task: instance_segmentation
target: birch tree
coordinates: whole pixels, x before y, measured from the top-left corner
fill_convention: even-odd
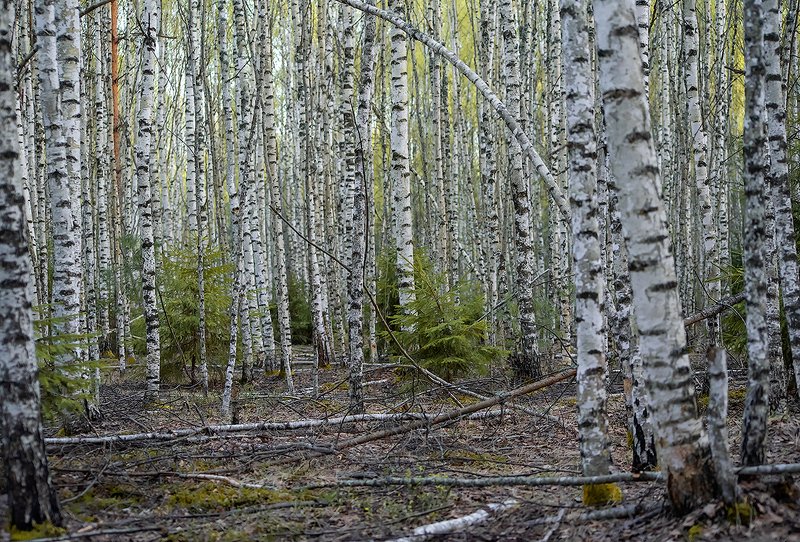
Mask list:
[[[29,530],[36,524],[47,522],[61,525],[61,514],[57,494],[51,483],[41,425],[39,384],[37,379],[38,369],[35,353],[33,322],[33,270],[25,231],[26,225],[16,114],[16,64],[13,45],[15,13],[15,1],[0,0],[0,282],[3,286],[0,290],[0,447],[2,451],[12,526],[22,530]],[[45,15],[40,9],[36,15]]]
[[[655,148],[651,134],[649,105],[644,89],[644,75],[640,61],[632,64],[629,59],[640,57],[633,0],[593,0],[597,37],[599,84],[607,126],[609,154],[613,172],[617,180],[622,224],[628,250],[634,312],[640,336],[640,353],[645,371],[646,384],[652,408],[660,465],[667,475],[667,487],[672,507],[679,513],[684,513],[712,498],[715,490],[709,459],[709,445],[697,412],[694,388],[687,350],[673,256],[670,248],[665,210],[660,195],[660,181]]]
[[[391,47],[391,173],[391,182],[394,189],[394,208],[396,259],[400,307],[405,311],[414,298],[414,248],[412,226],[410,173],[409,166],[408,115],[407,50],[407,38],[401,29],[393,27],[390,33]],[[396,13],[404,13],[404,2],[400,0],[390,0],[388,7]]]
[[[142,83],[140,88],[137,138],[136,149],[136,166],[142,238],[142,278],[143,300],[146,328],[146,346],[147,350],[146,371],[146,397],[151,400],[157,399],[160,385],[160,343],[156,283],[156,261],[153,222],[152,176],[150,171],[153,136],[153,105],[155,93],[155,81],[156,47],[161,15],[160,5],[157,0],[146,0],[143,5],[141,21],[142,35]]]
[[[566,99],[566,119],[569,168],[568,175],[572,217],[573,251],[576,290],[575,323],[577,337],[578,381],[577,403],[583,476],[609,475],[611,463],[607,442],[606,386],[607,364],[605,355],[606,329],[604,318],[605,291],[598,220],[597,185],[597,154],[594,124],[594,82],[591,59],[586,5],[579,0],[560,0],[561,29],[563,36],[563,74]],[[589,486],[584,489],[584,502],[588,504],[609,500],[606,495],[600,495],[597,487]]]
[[[766,317],[767,271],[766,237],[772,232],[766,231],[765,216],[767,203],[764,184],[768,157],[765,152],[767,139],[765,96],[766,70],[764,50],[763,18],[765,14],[762,0],[744,0],[745,75],[746,79],[745,92],[744,147],[745,163],[745,198],[744,253],[748,358],[748,389],[745,405],[741,458],[744,465],[758,465],[764,462],[769,404],[769,379],[770,361],[768,357],[768,333]]]

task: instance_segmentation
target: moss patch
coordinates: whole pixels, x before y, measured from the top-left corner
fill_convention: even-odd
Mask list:
[[[11,527],[10,532],[12,542],[13,541],[21,541],[32,540],[40,538],[56,537],[66,534],[66,529],[54,526],[53,524],[46,522],[41,524],[34,524],[31,530],[20,530],[15,527]]]
[[[613,483],[606,484],[591,484],[583,486],[583,505],[588,506],[597,507],[621,502],[622,498],[622,492],[618,485]]]
[[[754,511],[750,505],[746,502],[738,502],[733,505],[726,507],[726,517],[729,522],[734,524],[749,525],[754,516]]]
[[[701,524],[693,524],[688,530],[687,534],[687,538],[689,542],[695,542],[703,534],[705,527]]]
[[[246,488],[239,488],[231,486],[211,483],[205,483],[197,486],[166,489],[169,493],[166,503],[168,507],[185,509],[198,512],[221,510],[254,505],[261,505],[295,501],[310,501],[316,499],[312,491],[293,492],[282,490]]]

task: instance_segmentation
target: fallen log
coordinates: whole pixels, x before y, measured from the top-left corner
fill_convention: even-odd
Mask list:
[[[409,412],[407,413],[369,414],[351,415],[333,418],[326,418],[280,422],[258,422],[243,424],[229,424],[177,429],[160,432],[152,432],[132,434],[117,434],[97,436],[63,437],[53,437],[44,439],[47,445],[117,444],[121,444],[153,440],[162,441],[201,435],[212,435],[253,431],[285,431],[368,421],[393,421],[416,420],[425,421],[431,419],[430,415]],[[477,414],[470,419],[479,419],[499,416],[503,413],[498,410]]]
[[[531,476],[513,476],[470,478],[418,477],[390,477],[355,479],[349,479],[306,486],[311,489],[334,486],[339,487],[350,487],[365,486],[376,487],[394,485],[458,487],[530,486],[580,486],[598,484],[630,482],[645,482],[660,481],[665,479],[663,472],[648,471],[637,473],[619,473],[589,477],[575,476],[553,477]],[[800,463],[791,463],[741,467],[734,469],[735,474],[739,476],[774,474],[795,474],[800,473]]]

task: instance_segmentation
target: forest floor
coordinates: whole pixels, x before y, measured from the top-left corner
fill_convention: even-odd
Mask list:
[[[166,440],[96,445],[48,445],[52,473],[66,512],[68,538],[51,537],[47,540],[141,541],[336,540],[390,540],[406,536],[415,541],[432,538],[410,536],[416,527],[471,514],[493,504],[511,504],[506,510],[490,511],[487,520],[434,540],[660,540],[800,540],[800,488],[791,478],[761,477],[741,485],[751,516],[729,522],[723,504],[713,503],[680,519],[667,512],[663,482],[622,483],[623,499],[604,520],[601,512],[581,505],[582,487],[476,487],[410,486],[344,487],[340,480],[386,477],[433,476],[470,479],[492,476],[580,476],[574,382],[563,382],[513,401],[517,405],[548,414],[547,420],[505,406],[498,416],[464,420],[423,428],[310,459],[314,451],[347,439],[404,422],[367,421],[294,430],[215,434],[201,431],[205,426],[232,422],[219,416],[219,393],[205,397],[193,389],[165,389],[158,405],[145,407],[135,367],[124,377],[115,374],[102,389],[103,420],[94,423],[87,436],[197,428],[197,435]],[[287,396],[282,378],[264,375],[238,392],[237,423],[328,418],[345,415],[348,401],[346,370],[337,366],[320,371],[320,397],[311,398],[309,365],[298,365],[295,375],[296,394]],[[377,413],[415,411],[433,415],[458,408],[448,393],[416,383],[413,395],[408,382],[398,383],[393,370],[368,367],[367,411]],[[800,462],[800,420],[797,414],[770,420],[768,463]],[[630,463],[622,394],[609,396],[611,450],[616,470],[626,472]],[[513,388],[499,368],[492,377],[458,383],[484,395]],[[737,454],[744,391],[735,387],[731,390],[730,428],[734,458]],[[236,483],[264,484],[264,488],[234,487]],[[464,405],[476,400],[455,394]],[[300,348],[297,355],[308,358],[310,350]],[[614,514],[627,504],[627,514]]]

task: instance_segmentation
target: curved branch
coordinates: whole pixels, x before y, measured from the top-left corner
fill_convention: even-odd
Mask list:
[[[528,157],[547,186],[549,194],[559,210],[563,218],[568,219],[570,215],[569,205],[560,187],[518,122],[509,112],[506,106],[495,93],[491,90],[486,82],[454,53],[442,44],[408,23],[398,16],[390,12],[365,3],[360,0],[335,0],[363,12],[376,16],[392,24],[404,32],[411,38],[418,41],[449,62],[468,79],[485,98],[502,119],[519,143],[522,150]]]

